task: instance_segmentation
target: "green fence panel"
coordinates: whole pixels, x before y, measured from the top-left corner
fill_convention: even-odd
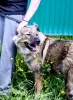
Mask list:
[[[29,24],[33,24],[34,22],[37,23],[40,28],[40,29],[44,34],[53,35],[73,35],[73,0],[41,0],[41,1],[40,5],[38,9],[30,21]],[[29,0],[29,4],[30,2],[30,0]]]

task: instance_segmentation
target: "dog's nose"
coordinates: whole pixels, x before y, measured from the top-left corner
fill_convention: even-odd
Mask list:
[[[35,44],[39,45],[40,41],[40,39],[38,38],[34,38]]]

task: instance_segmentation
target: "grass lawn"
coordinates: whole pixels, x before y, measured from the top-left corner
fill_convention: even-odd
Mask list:
[[[41,92],[41,95],[36,95],[35,99],[34,96],[34,77],[32,73],[28,68],[26,64],[24,62],[23,57],[21,57],[21,56],[18,52],[16,59],[16,64],[15,70],[13,74],[12,83],[13,87],[12,85],[12,90],[10,94],[8,94],[5,96],[0,95],[0,100],[65,100],[65,87],[64,78],[62,74],[60,73],[54,74],[56,73],[51,73],[50,70],[50,65],[44,64],[43,68],[43,72],[41,73],[44,79],[43,80],[43,88]],[[71,36],[52,36],[53,38],[68,40],[73,40],[73,37]],[[11,60],[15,60],[15,59],[11,58]]]

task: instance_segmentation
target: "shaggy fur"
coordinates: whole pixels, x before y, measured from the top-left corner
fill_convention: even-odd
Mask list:
[[[58,40],[51,38],[47,37],[42,33],[37,30],[38,27],[35,25],[31,25],[33,26],[28,26],[21,29],[21,31],[18,35],[13,38],[14,41],[18,49],[18,50],[23,56],[28,66],[33,72],[35,76],[35,90],[38,94],[42,88],[42,76],[40,75],[41,65],[42,64],[47,61],[48,63],[53,62],[52,65],[52,69],[56,71],[60,71],[64,74],[66,82],[66,85],[68,100],[73,100],[72,96],[73,94],[73,42],[67,41]],[[39,41],[40,39],[39,43],[35,43],[35,41],[36,37]]]

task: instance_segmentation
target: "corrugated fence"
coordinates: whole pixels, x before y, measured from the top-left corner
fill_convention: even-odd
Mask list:
[[[34,22],[37,23],[40,28],[41,31],[45,33],[43,34],[54,35],[73,35],[73,0],[41,0],[41,3],[37,11],[33,17],[30,21],[29,24],[33,24]],[[30,0],[29,1],[30,3]]]

